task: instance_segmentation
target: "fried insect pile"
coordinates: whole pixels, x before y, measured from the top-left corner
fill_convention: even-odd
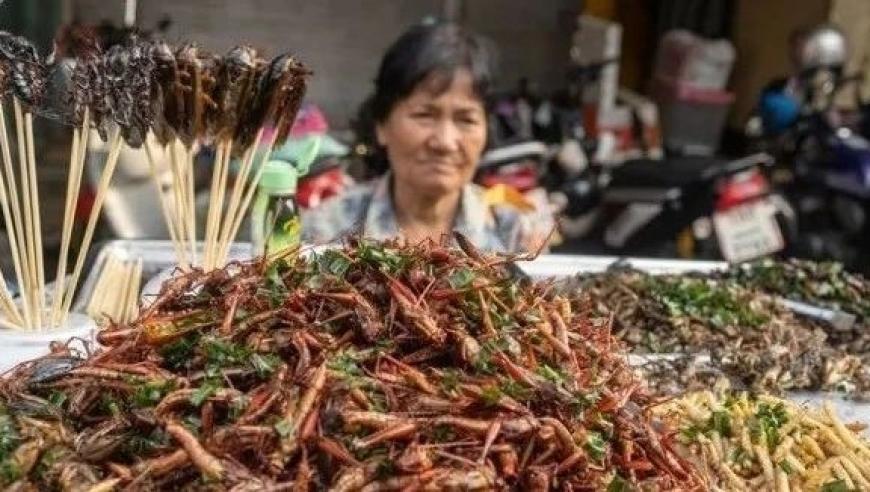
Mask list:
[[[564,282],[560,289],[570,293],[575,309],[591,316],[614,316],[614,334],[638,354],[669,354],[686,356],[663,360],[652,356],[644,368],[647,377],[664,394],[677,394],[687,389],[709,389],[715,380],[728,380],[734,387],[775,392],[798,389],[839,391],[864,399],[870,387],[870,370],[861,353],[851,351],[837,341],[837,335],[816,322],[799,317],[781,305],[770,294],[730,281],[696,274],[655,276],[628,269],[615,269],[610,271]]]
[[[3,382],[0,396],[2,482],[23,487],[160,489],[303,490],[702,490],[705,485],[692,465],[673,452],[673,433],[653,423],[646,409],[649,402],[605,322],[592,322],[550,291],[550,286],[512,279],[503,257],[484,257],[466,245],[463,252],[428,243],[416,245],[352,241],[342,249],[227,266],[207,273],[198,270],[173,278],[134,324],[110,326],[97,337],[106,348],[83,360],[61,351],[21,366]]]

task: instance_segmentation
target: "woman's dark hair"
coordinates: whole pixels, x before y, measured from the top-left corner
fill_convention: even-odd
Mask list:
[[[439,80],[440,90],[447,90],[457,69],[466,69],[471,74],[474,92],[483,102],[487,101],[494,71],[494,50],[487,40],[452,23],[418,24],[400,36],[388,49],[381,62],[375,82],[375,91],[361,106],[354,125],[358,141],[367,149],[366,162],[370,170],[376,174],[381,174],[389,168],[384,149],[378,145],[375,136],[375,126],[379,123],[385,121],[397,103],[411,94],[420,82],[435,74],[444,77]]]

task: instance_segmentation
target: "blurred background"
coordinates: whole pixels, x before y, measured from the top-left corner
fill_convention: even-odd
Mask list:
[[[870,222],[870,148],[864,139],[870,126],[864,118],[870,36],[870,2],[859,0],[803,0],[800,5],[784,0],[430,0],[305,1],[265,0],[126,1],[114,0],[6,0],[0,4],[0,27],[34,40],[45,53],[51,50],[53,38],[67,25],[102,25],[106,32],[132,27],[171,42],[193,41],[218,54],[239,43],[251,44],[268,55],[291,50],[314,72],[305,103],[325,123],[318,128],[338,145],[306,179],[321,178],[302,199],[304,208],[341,191],[342,183],[366,179],[366,145],[353,130],[358,106],[371,91],[376,66],[386,47],[410,25],[429,19],[453,20],[488,37],[498,49],[499,64],[490,149],[502,151],[485,156],[477,180],[481,185],[509,187],[535,206],[557,213],[562,223],[553,249],[561,252],[741,260],[769,254],[840,260],[853,269],[867,269]],[[103,237],[160,237],[165,233],[158,217],[138,218],[149,192],[136,192],[135,172],[117,179],[115,198],[110,198]],[[41,155],[41,180],[63,186],[68,131],[42,120],[38,130],[48,138]],[[734,250],[738,235],[746,233],[756,244],[741,252]],[[46,193],[45,208],[61,210],[61,194]],[[739,205],[743,218],[727,211]]]

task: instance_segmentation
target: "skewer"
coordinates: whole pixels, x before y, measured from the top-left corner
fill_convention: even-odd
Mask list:
[[[24,223],[24,244],[27,260],[25,266],[26,273],[25,278],[25,284],[21,286],[22,301],[28,305],[31,312],[32,320],[31,328],[41,325],[41,311],[37,296],[36,257],[33,216],[33,202],[31,194],[30,175],[28,162],[29,162],[25,135],[23,114],[19,100],[13,97],[13,109],[16,126],[19,160],[19,175],[22,191]]]
[[[44,260],[41,221],[40,204],[36,171],[35,147],[34,142],[32,112],[28,111],[25,114],[25,127],[30,177],[29,178],[31,189],[31,197],[33,200],[32,208],[35,240],[34,245],[34,254],[36,262],[35,268],[38,305],[38,314],[37,318],[40,322],[38,326],[42,328],[42,322],[46,308]]]
[[[152,180],[158,197],[161,210],[165,222],[178,259],[180,264],[188,264],[185,250],[180,238],[179,225],[177,219],[177,214],[174,214],[171,209],[172,204],[168,200],[164,193],[158,176],[156,163],[150,143],[146,141],[144,147],[149,165]]]
[[[96,225],[120,154],[122,142],[120,131],[116,131],[111,140],[110,148],[95,196],[82,241],[77,257],[73,272],[70,278],[70,282],[67,288],[62,309],[62,322],[66,319],[69,313],[75,292],[75,288],[78,282],[84,263],[86,255],[92,241]]]
[[[18,285],[22,286],[24,282],[23,278],[19,246],[20,220],[13,221],[13,214],[16,220],[20,214],[19,205],[17,199],[17,193],[14,186],[14,175],[11,174],[12,170],[11,159],[4,110],[0,102],[0,149],[2,149],[3,169],[5,170],[6,176],[4,176],[4,171],[0,171],[0,206],[2,206],[3,219],[7,227],[7,234],[13,261],[13,265]],[[16,305],[12,301],[10,317],[18,325],[26,328],[29,324],[28,318],[23,316]],[[11,297],[4,277],[2,284],[3,293],[8,296],[11,302]],[[15,196],[12,204],[14,213],[10,212],[10,200]],[[13,181],[12,183],[7,183],[7,177]],[[10,194],[7,194],[7,185],[9,186]]]
[[[207,258],[204,265],[207,270],[211,270],[220,266],[219,251],[219,245],[221,220],[225,214],[224,205],[229,174],[229,169],[232,152],[233,141],[228,139],[218,145],[222,149],[221,158],[214,172],[217,183],[217,188],[212,193],[214,195],[210,201],[210,212],[214,209],[211,226],[211,234],[206,237],[206,244]]]
[[[225,263],[228,252],[228,246],[223,246],[232,241],[232,237],[231,233],[237,212],[239,208],[243,194],[244,187],[248,179],[256,151],[262,138],[263,128],[259,128],[252,145],[245,152],[243,156],[243,161],[238,174],[233,185],[233,188],[218,238],[216,265],[222,266]]]
[[[66,274],[67,258],[69,253],[74,217],[75,206],[78,198],[82,173],[81,169],[84,153],[80,156],[81,149],[87,147],[82,142],[82,138],[86,133],[89,126],[89,116],[86,109],[81,129],[74,127],[73,132],[69,166],[61,243],[61,249],[57,267],[54,292],[51,313],[51,325],[56,327],[62,304]]]
[[[185,179],[187,187],[186,193],[187,203],[187,210],[189,224],[192,262],[196,265],[198,254],[196,236],[197,238],[196,219],[195,186],[194,151],[192,147],[184,147],[181,152],[184,157],[184,165]]]
[[[212,167],[212,176],[209,197],[208,213],[206,223],[206,228],[204,240],[205,244],[203,262],[204,266],[207,270],[213,268],[213,256],[211,247],[215,239],[214,237],[216,225],[220,212],[217,207],[219,189],[223,183],[220,182],[224,160],[225,147],[223,141],[217,144]]]
[[[229,247],[233,240],[237,235],[258,186],[266,165],[271,155],[276,140],[273,138],[268,145],[260,161],[259,166],[245,193],[244,199],[239,207],[233,220],[232,227],[221,248],[221,258],[226,259],[229,253]],[[280,122],[276,127],[280,126]]]

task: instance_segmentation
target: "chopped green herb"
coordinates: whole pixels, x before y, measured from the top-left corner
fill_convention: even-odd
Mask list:
[[[562,384],[565,380],[565,375],[558,370],[546,364],[540,364],[536,370],[537,374],[541,376],[545,379],[555,384]]]
[[[291,435],[295,431],[295,427],[292,422],[288,419],[278,421],[274,426],[275,431],[282,437],[287,437]]]
[[[336,250],[328,250],[317,256],[319,272],[331,274],[342,279],[352,264],[350,259],[340,252]]]
[[[214,395],[220,386],[213,380],[206,379],[199,387],[195,389],[189,400],[192,405],[199,407],[210,397]]]
[[[170,381],[157,380],[159,381],[150,381],[137,386],[131,398],[132,403],[138,407],[148,407],[153,406],[160,402],[165,395],[174,389],[174,384]]]
[[[120,416],[122,412],[121,407],[117,399],[110,394],[103,394],[101,398],[101,407],[103,411],[110,414],[115,417]]]
[[[778,467],[786,474],[790,474],[794,471],[792,467],[787,461],[783,460],[778,463]]]
[[[459,382],[460,378],[459,372],[453,369],[447,369],[443,371],[443,375],[441,381],[441,386],[444,391],[448,393],[455,391],[458,387]]]
[[[10,453],[16,449],[20,443],[20,435],[13,419],[7,413],[0,413],[0,462],[6,459]]]
[[[21,478],[22,472],[19,466],[12,458],[0,462],[0,484],[9,484]]]
[[[432,429],[431,433],[431,437],[433,441],[438,442],[450,442],[455,440],[456,436],[451,426],[443,425],[437,425]]]
[[[689,316],[706,320],[716,327],[736,326],[747,327],[759,327],[770,319],[767,315],[756,311],[745,302],[739,298],[727,287],[706,280],[690,278],[670,279],[651,276],[646,279],[646,287],[652,296],[666,307],[671,316]]]
[[[199,434],[199,430],[201,429],[202,425],[201,419],[199,417],[192,415],[186,415],[182,420],[182,425],[186,427],[189,431],[195,434]]]
[[[600,462],[604,459],[606,451],[606,443],[600,433],[596,432],[589,432],[586,438],[585,449],[593,459]]]
[[[518,401],[522,402],[531,400],[534,394],[533,390],[514,380],[505,380],[498,386],[502,393]]]
[[[750,425],[753,437],[760,439],[763,434],[769,448],[773,449],[780,441],[779,429],[789,420],[784,406],[781,402],[772,406],[766,403],[760,403],[758,409]]]
[[[252,351],[248,347],[230,342],[213,338],[209,338],[204,340],[201,345],[206,357],[207,364],[217,368],[229,367],[243,364],[250,358]]]
[[[474,274],[469,268],[461,268],[450,274],[447,279],[450,286],[454,289],[462,289],[468,287],[474,279]]]
[[[363,373],[358,364],[358,362],[362,357],[361,353],[351,350],[346,350],[338,353],[327,362],[327,367],[332,370],[343,374],[346,376],[361,376]]]
[[[485,386],[482,390],[481,395],[481,399],[485,405],[490,407],[497,406],[501,400],[502,396],[502,393],[498,387],[494,386]]]
[[[619,475],[615,475],[611,481],[608,485],[606,492],[630,492],[631,488],[628,482]]]
[[[840,479],[826,483],[821,487],[820,492],[851,492],[851,489],[849,489],[845,481]]]
[[[60,391],[52,391],[48,398],[49,403],[53,406],[61,409],[68,398],[66,394]]]
[[[181,338],[164,346],[160,351],[160,355],[163,357],[164,363],[169,369],[176,370],[182,369],[192,357],[195,348],[197,344],[198,338],[197,334]]]
[[[254,369],[261,378],[269,375],[275,371],[281,363],[281,359],[275,354],[263,354],[255,353],[250,356],[249,360]]]
[[[709,428],[713,431],[724,437],[730,437],[732,433],[731,421],[730,416],[726,411],[714,411],[711,416],[708,423]]]

